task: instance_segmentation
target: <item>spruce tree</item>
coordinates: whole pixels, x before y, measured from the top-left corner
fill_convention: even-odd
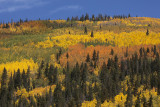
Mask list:
[[[114,53],[113,49],[111,49],[111,53],[109,54],[113,55]]]
[[[152,94],[149,99],[148,105],[150,106],[148,107],[153,107],[153,100],[152,102],[153,99]]]
[[[67,51],[66,57],[68,60],[69,56],[68,52]]]
[[[57,66],[54,70],[53,77],[53,83],[54,85],[57,81],[58,83],[58,71]]]
[[[84,33],[87,34],[87,27],[85,25]]]
[[[130,86],[129,85],[127,92],[127,98],[125,104],[126,107],[132,107],[133,102],[132,101],[132,95]]]
[[[140,102],[140,97],[139,99],[140,95],[139,93],[137,98],[135,107],[141,107]]]
[[[142,99],[143,103],[143,107],[147,107],[147,102],[145,96],[143,95]]]
[[[20,69],[18,69],[16,73],[15,84],[15,89],[19,88],[19,90],[22,84],[22,81],[20,71]]]
[[[89,53],[87,55],[86,62],[90,62],[90,58]]]
[[[94,37],[93,30],[91,33],[91,37]]]
[[[8,102],[7,97],[8,92],[7,89],[7,71],[4,67],[1,79],[1,84],[0,97],[0,106],[3,107],[7,107],[7,100]]]
[[[88,97],[88,101],[94,100],[93,99],[93,93],[92,84],[90,84],[89,87]]]
[[[56,107],[63,107],[64,105],[64,98],[63,94],[60,83],[58,83],[57,82],[56,87],[54,91],[53,97],[54,99],[54,103]]]
[[[146,35],[148,36],[149,34],[149,30],[147,29]]]
[[[97,57],[96,54],[97,56],[96,51],[97,50],[94,50],[92,58],[93,61],[96,61]]]
[[[49,68],[48,79],[49,81],[49,85],[52,85],[53,83],[53,76],[54,70],[54,66],[51,64]]]
[[[7,79],[8,75],[7,77],[7,71],[5,67],[3,70],[2,76],[1,79],[2,77],[1,82],[1,88],[2,90],[7,88]]]
[[[89,20],[89,17],[88,13],[86,13],[85,20]]]
[[[46,64],[45,73],[44,71],[46,78],[48,76],[49,68],[49,64],[47,62]]]

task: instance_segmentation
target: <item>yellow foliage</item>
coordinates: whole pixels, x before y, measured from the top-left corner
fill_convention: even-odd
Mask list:
[[[116,105],[110,101],[108,103],[107,99],[102,105],[101,103],[101,107],[115,107]]]
[[[42,87],[36,88],[29,92],[29,94],[33,96],[38,94],[41,95],[45,94],[47,89],[48,92],[50,88],[50,86],[46,86],[48,87]],[[53,93],[54,91],[54,90],[56,87],[56,85],[52,85],[51,87]]]
[[[95,70],[94,68],[94,73],[97,77],[99,74],[99,69],[97,68]]]
[[[65,76],[66,75],[58,75],[58,81],[61,82],[64,80]]]
[[[95,107],[97,103],[97,101],[98,100],[94,99],[91,101],[85,101],[83,102],[81,107]]]
[[[38,44],[36,44],[36,47],[41,48],[50,48],[56,46],[60,47],[67,48],[70,46],[74,45],[78,43],[85,43],[89,42],[96,43],[107,43],[105,44],[109,43],[111,45],[115,45],[119,47],[125,47],[139,45],[152,45],[159,44],[160,42],[160,33],[149,32],[151,33],[147,36],[146,34],[146,30],[145,32],[139,31],[135,31],[133,32],[128,32],[130,33],[123,32],[119,34],[118,34],[111,32],[96,32],[94,33],[94,37],[92,37],[89,35],[71,35],[67,34],[59,36],[55,36],[50,39],[47,40],[42,42],[38,42]]]
[[[38,67],[38,64],[36,63],[31,59],[27,60],[28,59],[24,59],[19,62],[17,61],[13,62],[9,62],[0,64],[0,74],[1,74],[5,66],[6,70],[7,68],[8,74],[9,75],[10,75],[12,71],[13,74],[14,70],[17,71],[19,68],[22,73],[23,69],[24,69],[26,72],[29,66],[31,71],[36,71]]]
[[[115,104],[118,105],[119,103],[120,106],[124,106],[124,104],[126,101],[127,95],[123,95],[123,93],[119,93],[119,94],[115,96]]]

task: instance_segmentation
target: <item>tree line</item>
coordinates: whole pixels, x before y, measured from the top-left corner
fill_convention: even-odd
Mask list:
[[[82,64],[77,63],[72,69],[68,61],[66,66],[61,73],[57,67],[44,61],[42,61],[35,77],[32,76],[29,67],[27,71],[23,70],[21,73],[19,69],[15,72],[9,77],[7,74],[7,70],[4,68],[1,79],[0,102],[0,106],[5,107],[32,107],[30,106],[37,107],[47,107],[51,106],[62,107],[72,107],[76,106],[80,107],[83,101],[90,101],[96,98],[97,102],[97,107],[98,107],[106,100],[114,102],[114,97],[121,92],[125,95],[127,95],[127,98],[125,104],[126,107],[132,107],[133,103],[133,96],[137,97],[135,104],[136,107],[140,107],[140,104],[143,104],[144,107],[153,107],[153,99],[151,95],[148,103],[143,95],[143,99],[140,99],[140,94],[137,89],[142,85],[144,86],[144,90],[149,89],[156,88],[158,95],[160,94],[160,61],[159,54],[155,45],[152,50],[141,48],[139,51],[139,56],[137,52],[131,56],[133,57],[119,60],[116,54],[115,56],[113,50],[111,50],[111,55],[114,55],[114,57],[108,59],[107,63],[104,62],[102,66],[98,75],[95,75],[92,69],[96,68],[99,60],[99,52],[95,50],[90,58],[89,53],[86,57],[86,61],[81,63]],[[17,96],[15,93],[17,90],[25,88],[28,92],[34,89],[42,86],[35,81],[41,81],[41,78],[47,78],[48,80],[47,85],[51,86],[52,84],[57,85],[53,93],[52,88],[44,94],[40,95],[39,94],[32,96],[30,95],[25,98],[21,96]],[[126,91],[121,84],[125,79],[125,77],[130,77],[126,84],[128,88]],[[146,54],[151,51],[154,53],[154,59],[150,59]],[[64,81],[60,81],[58,77],[61,74],[65,75]],[[127,50],[124,56],[128,56]],[[66,57],[70,57],[68,54]]]

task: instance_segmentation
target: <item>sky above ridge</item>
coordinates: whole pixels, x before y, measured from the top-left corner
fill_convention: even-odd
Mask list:
[[[98,15],[99,13],[103,14],[112,15],[110,16],[117,14],[115,15],[123,14],[128,15],[130,12],[131,16],[134,16],[147,17],[151,17],[160,18],[160,13],[159,15],[160,8],[159,3],[160,5],[160,0],[0,0],[0,22],[4,22],[11,21],[12,18],[14,21],[18,21],[21,17],[21,19],[25,19],[28,18],[29,20],[46,19],[50,18],[51,19],[65,19],[68,17],[76,16],[80,16],[87,13],[91,16],[93,14]]]

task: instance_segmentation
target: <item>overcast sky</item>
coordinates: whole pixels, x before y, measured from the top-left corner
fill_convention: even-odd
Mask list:
[[[100,13],[105,14],[111,15],[111,16],[115,14],[123,14],[128,15],[129,12],[132,16],[134,16],[138,15],[139,16],[160,18],[160,0],[0,0],[0,21],[9,21],[12,19],[14,20],[25,19],[27,18],[31,20],[35,20],[40,18],[43,19],[49,19],[47,18],[54,19],[66,19],[69,15],[69,17],[74,16],[81,16],[82,14],[89,13],[89,15],[95,14],[96,15]]]

